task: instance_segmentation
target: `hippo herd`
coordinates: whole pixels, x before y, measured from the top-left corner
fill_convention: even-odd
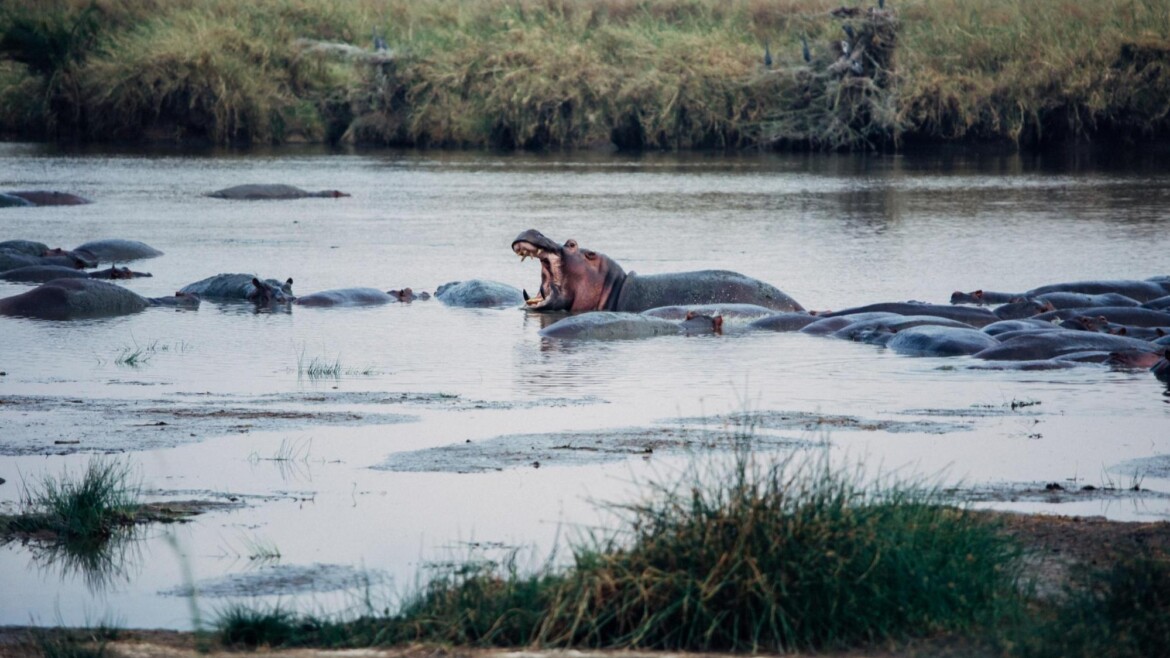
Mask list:
[[[337,190],[308,191],[288,184],[242,184],[207,193],[208,197],[233,200],[273,200],[298,199],[311,197],[332,198],[350,197],[350,194]],[[57,191],[35,190],[0,192],[0,208],[13,207],[80,205],[92,203],[89,199],[74,194]]]
[[[540,263],[541,281],[534,295],[501,283],[483,280],[455,281],[437,288],[434,297],[448,306],[520,308],[548,315],[549,323],[539,332],[547,339],[623,339],[675,334],[717,334],[753,331],[800,332],[879,345],[904,355],[941,357],[972,356],[977,368],[1053,369],[1093,363],[1132,368],[1150,368],[1160,381],[1170,382],[1170,275],[1141,280],[1086,281],[1055,284],[1014,293],[984,291],[954,292],[948,305],[913,302],[879,303],[833,311],[810,311],[774,286],[735,272],[720,270],[648,275],[627,272],[610,257],[579,246],[573,239],[560,245],[532,228],[515,237],[510,249],[524,261],[531,257]],[[97,265],[156,257],[163,252],[133,240],[99,240],[66,251],[28,240],[0,241],[0,279],[40,285],[26,292],[0,300],[0,315],[59,320],[129,314],[154,306],[195,309],[201,300],[246,301],[263,308],[362,306],[430,299],[430,295],[407,288],[386,291],[367,287],[341,288],[297,297],[292,290],[293,280],[264,279],[250,274],[218,274],[182,287],[173,297],[147,298],[105,280],[151,275],[116,267],[86,272]]]

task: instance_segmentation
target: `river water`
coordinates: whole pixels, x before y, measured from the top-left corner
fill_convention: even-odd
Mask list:
[[[96,452],[117,451],[153,500],[232,499],[245,506],[202,515],[188,525],[143,527],[99,568],[30,544],[0,546],[0,624],[111,624],[191,629],[237,599],[333,614],[409,592],[437,561],[520,553],[536,564],[584,529],[615,523],[600,502],[642,495],[647,481],[671,480],[695,456],[667,452],[604,460],[531,461],[524,453],[533,433],[578,432],[568,442],[632,427],[663,430],[746,411],[854,417],[859,422],[774,432],[771,453],[816,450],[876,473],[960,486],[981,504],[1023,511],[1147,519],[1169,518],[1170,397],[1149,372],[1090,367],[1038,372],[971,370],[972,359],[908,358],[866,345],[796,334],[752,333],[607,342],[551,342],[538,336],[541,320],[517,309],[455,309],[433,300],[365,309],[307,309],[275,314],[207,302],[195,313],[154,309],[122,318],[68,322],[0,318],[0,401],[55,400],[48,411],[0,404],[0,511],[14,511],[23,485],[83,468]],[[145,241],[166,254],[131,266],[154,274],[125,284],[144,295],[161,296],[217,272],[245,272],[294,281],[297,294],[353,285],[432,291],[444,282],[481,277],[535,290],[540,268],[511,254],[511,239],[528,228],[602,252],[639,273],[729,268],[772,283],[812,310],[909,299],[945,303],[953,290],[1024,290],[1051,282],[1097,278],[1141,278],[1170,273],[1170,176],[1166,152],[1137,156],[929,153],[894,156],[814,155],[653,155],[330,152],[309,148],[254,153],[64,152],[38,145],[0,144],[0,190],[57,189],[93,198],[92,206],[0,209],[0,239],[26,238],[68,248],[93,239],[116,237]],[[362,415],[363,421],[343,424],[253,423],[185,429],[173,420],[149,436],[135,414],[144,407],[198,409],[206,420],[220,406],[275,405],[294,410],[323,408]],[[241,203],[208,198],[206,192],[249,181],[346,190],[350,198]],[[395,456],[471,444],[497,445],[496,455],[435,469],[395,467]],[[1050,482],[1124,489],[1138,483],[1145,493],[1051,498],[1027,493]],[[340,366],[337,376],[306,376],[312,360]],[[915,431],[886,431],[882,421],[925,422]],[[0,282],[0,297],[28,288]],[[193,583],[200,596],[179,595]]]

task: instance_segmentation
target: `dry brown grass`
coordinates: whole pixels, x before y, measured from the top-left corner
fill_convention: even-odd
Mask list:
[[[889,2],[899,19],[897,69],[879,93],[849,91],[862,105],[806,113],[808,72],[800,55],[801,37],[808,38],[816,67],[832,61],[830,43],[842,39],[841,21],[828,15],[841,1],[817,0],[350,0],[259,0],[243,4],[226,0],[11,0],[0,12],[0,31],[27,20],[45,33],[78,26],[83,14],[96,20],[93,31],[64,29],[65,53],[48,75],[31,75],[11,63],[0,66],[0,131],[80,136],[93,139],[141,136],[233,142],[338,139],[387,144],[528,148],[585,147],[614,143],[635,148],[732,148],[762,144],[857,148],[897,143],[899,139],[1002,140],[1031,144],[1116,131],[1133,137],[1164,133],[1170,122],[1170,7],[1160,0],[1104,0],[1091,6],[1071,0],[949,0]],[[305,56],[297,39],[350,44],[368,51],[374,29],[386,38],[392,57],[339,57],[320,52]],[[764,43],[770,44],[776,64],[770,72],[762,66]],[[816,92],[832,99],[841,93],[828,79]],[[0,51],[19,55],[21,44],[6,43]]]

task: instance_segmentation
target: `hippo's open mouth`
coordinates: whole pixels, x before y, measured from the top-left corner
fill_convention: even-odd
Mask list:
[[[535,231],[529,231],[519,237],[512,244],[512,250],[521,257],[522,261],[530,257],[538,259],[541,265],[541,281],[538,294],[531,298],[525,290],[524,296],[527,307],[534,310],[559,310],[556,306],[562,299],[563,274],[560,247]]]

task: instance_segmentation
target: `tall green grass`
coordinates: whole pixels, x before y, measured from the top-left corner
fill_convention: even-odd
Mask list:
[[[1164,135],[1170,118],[1170,13],[1160,0],[1103,0],[1090,6],[1074,0],[890,0],[899,27],[897,52],[878,96],[828,84],[809,89],[806,77],[832,63],[831,44],[843,38],[842,21],[827,13],[842,3],[832,0],[350,0],[258,0],[243,5],[229,0],[10,0],[0,11],[0,88],[0,132],[88,138],[202,140],[220,144],[322,140],[395,145],[548,148],[612,145],[629,148],[732,148],[762,145],[862,148],[915,140],[997,140],[1029,145],[1106,133],[1133,136]],[[353,44],[366,51],[363,56],[338,56],[339,51],[305,46],[312,41]],[[370,49],[373,30],[386,37],[391,53],[377,56]],[[770,43],[776,62],[770,71],[762,65],[763,44]],[[801,60],[801,38],[811,45],[813,66]]]
[[[692,475],[684,486],[658,486],[646,502],[622,507],[626,519],[618,535],[594,539],[575,549],[573,566],[562,573],[531,576],[472,571],[456,581],[433,584],[398,620],[422,639],[494,645],[525,645],[711,651],[788,651],[839,647],[968,630],[1014,608],[1018,601],[1019,550],[985,521],[947,505],[932,491],[902,484],[868,487],[823,466],[797,466],[789,462],[762,465],[742,452],[729,468]]]
[[[1107,656],[1118,658],[1141,658],[1165,654],[1170,646],[1170,559],[1165,555],[1156,555],[1151,552],[1122,557],[1117,563],[1092,570],[1081,568],[1078,582],[1066,589],[1064,603],[1043,615],[1034,625],[1024,628],[1019,641],[1019,653],[1027,658],[1041,658]]]
[[[651,486],[645,501],[616,508],[624,518],[619,532],[587,537],[574,547],[572,564],[524,573],[513,562],[464,564],[438,573],[392,615],[344,624],[308,623],[295,642],[326,636],[351,644],[436,642],[462,645],[648,649],[687,651],[773,651],[816,650],[969,631],[1019,611],[1020,552],[1009,539],[981,517],[947,505],[929,489],[898,483],[869,486],[819,464],[760,463],[743,451],[731,463],[693,472],[679,484]],[[221,622],[224,631],[238,622]]]

